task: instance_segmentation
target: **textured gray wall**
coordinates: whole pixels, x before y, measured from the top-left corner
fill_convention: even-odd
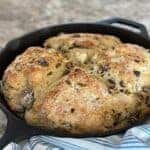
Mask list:
[[[21,35],[24,33],[49,25],[62,23],[86,21],[90,22],[100,20],[105,18],[117,16],[138,21],[146,25],[150,32],[150,0],[22,0],[0,0],[0,47],[4,46],[7,42],[9,40],[13,38]],[[0,127],[0,133],[3,129],[5,122],[4,116],[0,113]]]
[[[53,24],[62,23],[84,21],[96,21],[105,18],[117,16],[123,17],[134,20],[138,21],[145,24],[150,30],[150,10],[149,12],[150,4],[150,0],[22,0],[0,0],[0,46],[2,46],[9,40],[26,32],[49,25]]]

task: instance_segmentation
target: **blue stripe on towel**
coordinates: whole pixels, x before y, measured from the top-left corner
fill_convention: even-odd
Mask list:
[[[65,147],[63,148],[67,148],[70,149],[68,148],[75,150],[81,150],[79,149],[88,150],[86,148],[82,147],[79,146],[68,142],[62,141],[61,138],[57,139],[59,138],[55,139],[55,137],[47,136],[49,137],[43,136],[39,137],[41,138],[45,141],[49,143],[49,142],[53,142],[54,145],[59,146],[57,145],[61,146],[61,145]]]
[[[144,126],[140,126],[129,129],[124,135],[125,136],[118,136],[116,135],[108,137],[102,138],[103,137],[81,138],[62,138],[51,136],[35,136],[30,139],[25,145],[22,149],[25,150],[39,150],[39,146],[40,148],[40,150],[150,150],[150,125],[142,125]],[[19,145],[12,143],[5,147],[10,149],[3,149],[6,150],[21,150]]]

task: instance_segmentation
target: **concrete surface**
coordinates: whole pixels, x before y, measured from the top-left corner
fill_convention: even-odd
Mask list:
[[[100,20],[105,18],[116,17],[116,16],[125,18],[137,21],[142,23],[146,25],[150,32],[150,0],[35,0],[0,0],[0,47],[3,47],[9,40],[13,38],[21,35],[25,33],[48,25],[64,23],[73,22],[92,22]],[[4,131],[6,121],[4,117],[0,111],[0,132]]]

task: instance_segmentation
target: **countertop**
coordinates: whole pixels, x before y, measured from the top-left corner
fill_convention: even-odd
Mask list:
[[[50,25],[72,22],[92,22],[97,21],[108,18],[115,17],[120,17],[130,19],[144,24],[147,28],[150,33],[150,0],[91,0],[38,0],[34,1],[30,0],[0,0],[0,47],[3,47],[8,41],[25,33],[36,29]],[[4,132],[6,121],[5,117],[0,110],[0,133]]]

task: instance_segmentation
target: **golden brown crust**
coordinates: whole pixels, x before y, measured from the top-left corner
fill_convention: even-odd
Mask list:
[[[66,61],[59,53],[54,50],[48,50],[43,48],[37,47],[32,47],[27,49],[24,53],[16,57],[16,58],[5,71],[3,78],[3,91],[8,103],[11,107],[11,109],[18,112],[22,112],[27,107],[31,107],[27,105],[32,105],[32,102],[42,96],[47,91],[47,87],[52,86],[52,83],[54,83],[62,76],[64,69]],[[59,67],[56,66],[59,65]]]
[[[121,43],[121,40],[120,42],[119,38],[113,36],[107,35],[94,34],[86,33],[77,33],[73,34],[62,34],[58,36],[47,39],[45,43],[44,44],[45,47],[58,49],[63,50],[61,49],[67,50],[71,49],[75,47],[86,48],[91,48],[98,47],[102,49],[102,50],[110,48],[114,49],[113,48],[117,45]]]
[[[92,134],[97,135],[95,134],[103,135],[106,133],[126,128],[131,124],[132,124],[143,117],[142,110],[139,105],[137,97],[133,95],[128,96],[124,94],[117,94],[114,96],[110,95],[106,86],[101,80],[101,82],[90,75],[84,70],[79,68],[76,68],[70,73],[61,80],[54,89],[47,93],[42,103],[35,102],[31,110],[26,112],[25,117],[28,123],[32,125],[38,125],[43,127],[47,129],[58,129],[67,133],[78,135],[88,135]]]
[[[134,93],[139,92],[142,88],[144,86],[148,83],[148,85],[150,81],[143,81],[147,78],[143,76],[150,75],[149,67],[150,69],[150,57],[149,55],[142,47],[136,46],[132,44],[121,44],[113,51],[108,51],[95,54],[95,55],[92,60],[93,62],[91,67],[91,64],[87,65],[91,73],[99,77],[100,76],[105,80],[107,85],[110,86],[112,92],[117,92]],[[95,67],[93,69],[92,65],[93,66]]]
[[[143,119],[146,115],[150,113],[150,55],[147,50],[139,46],[131,44],[124,44],[117,38],[113,36],[93,34],[87,34],[80,33],[76,34],[64,34],[50,38],[44,44],[46,48],[33,47],[28,49],[14,60],[5,71],[3,78],[3,92],[6,99],[12,110],[19,112],[19,113],[24,112],[24,117],[29,124],[50,130],[59,131],[72,135],[103,135],[125,129],[137,122]]]

